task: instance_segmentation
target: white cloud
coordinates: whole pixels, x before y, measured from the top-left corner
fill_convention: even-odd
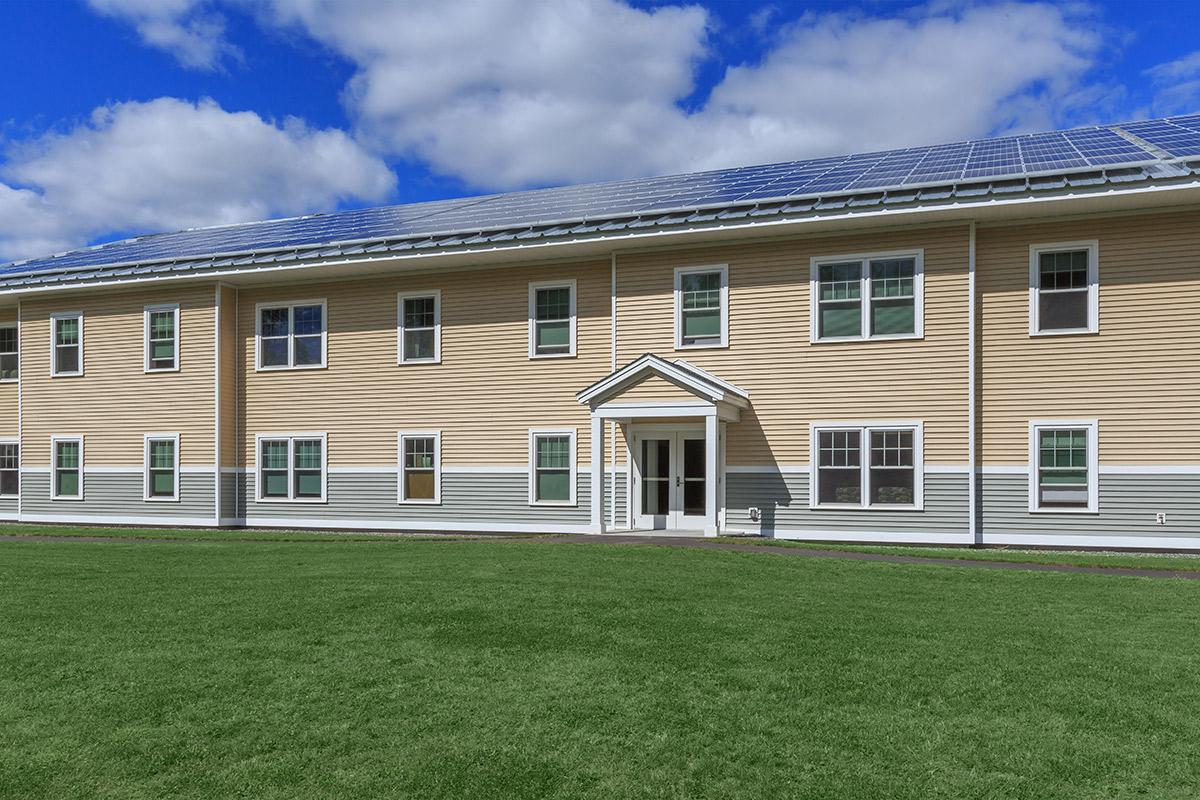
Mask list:
[[[1196,51],[1178,59],[1157,65],[1145,71],[1156,89],[1152,102],[1153,112],[1157,115],[1167,115],[1200,112],[1200,51]]]
[[[226,58],[238,58],[241,52],[224,38],[225,24],[221,15],[208,9],[204,0],[86,0],[95,11],[105,15],[122,19],[133,25],[146,43],[170,53],[183,65],[192,68],[210,70],[219,69]]]
[[[97,108],[89,120],[63,133],[50,133],[12,147],[0,171],[0,260],[39,255],[73,246],[114,231],[156,231],[235,222],[332,209],[345,200],[382,201],[394,190],[395,177],[385,164],[339,130],[317,130],[292,117],[277,125],[251,112],[226,112],[210,99],[194,104],[169,97],[143,103],[125,103]]]

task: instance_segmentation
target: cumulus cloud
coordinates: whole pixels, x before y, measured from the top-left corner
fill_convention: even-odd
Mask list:
[[[1200,109],[1200,51],[1196,51],[1178,59],[1160,64],[1145,71],[1156,89],[1153,101],[1153,114],[1164,115],[1194,113]]]
[[[114,231],[156,231],[236,222],[336,208],[342,201],[383,201],[395,188],[395,177],[388,167],[342,131],[314,129],[294,117],[275,124],[252,112],[227,112],[209,99],[194,104],[168,97],[144,103],[131,102],[99,107],[87,121],[63,132],[53,132],[13,146],[0,170],[0,260],[39,255],[73,246]]]
[[[87,0],[88,5],[100,14],[122,19],[133,25],[144,41],[148,44],[171,53],[184,66],[206,70],[219,69],[227,58],[240,58],[240,50],[226,40],[224,18],[218,13],[208,8],[204,0]]]

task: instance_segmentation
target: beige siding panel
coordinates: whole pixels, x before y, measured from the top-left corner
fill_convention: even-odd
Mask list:
[[[1100,459],[1111,464],[1200,464],[1200,316],[1200,211],[1110,217],[979,229],[977,251],[982,312],[980,351],[981,457],[984,464],[1028,464],[1028,420],[1040,418],[1099,418]],[[1100,328],[1098,335],[1029,336],[1029,245],[1082,240],[1099,240]]]
[[[576,429],[579,464],[590,459],[589,413],[574,397],[577,392],[611,372],[610,325],[610,264],[606,261],[405,276],[328,283],[245,289],[240,292],[239,334],[244,359],[245,419],[242,447],[247,464],[254,464],[254,437],[258,433],[323,431],[329,433],[329,461],[332,466],[389,465],[397,463],[396,432],[405,429],[441,429],[445,465],[528,464],[528,428],[555,427]],[[321,298],[328,302],[328,368],[319,370],[254,371],[255,304]],[[530,360],[528,353],[528,282],[576,278],[577,282],[577,357]],[[397,293],[441,289],[442,364],[397,365]]]
[[[221,423],[220,427],[221,443],[220,465],[225,466],[239,466],[238,453],[237,403],[242,353],[237,337],[238,323],[237,307],[238,291],[231,287],[220,287],[220,409]]]
[[[697,395],[656,375],[653,375],[641,381],[618,395],[612,397],[612,402],[624,403],[629,402],[648,402],[659,401],[663,402],[692,401],[699,399]]]
[[[127,466],[143,464],[143,435],[154,432],[179,432],[181,464],[211,466],[214,460],[213,426],[214,326],[214,287],[210,285],[168,285],[152,290],[90,290],[85,294],[56,294],[22,301],[22,333],[23,465],[48,466],[51,435],[85,434],[85,463],[94,466]],[[144,305],[179,303],[180,307],[180,372],[144,373]],[[64,311],[84,312],[84,376],[50,378],[50,313]]]
[[[958,225],[865,235],[811,238],[621,256],[618,267],[618,361],[625,363],[648,351],[669,359],[681,357],[750,392],[752,407],[728,428],[727,464],[735,465],[807,463],[809,423],[814,420],[865,420],[920,419],[926,422],[925,446],[927,463],[965,463],[967,448],[967,283],[968,229]],[[811,344],[809,301],[810,258],[885,251],[924,249],[925,289],[925,339],[919,340]],[[730,325],[728,349],[674,351],[673,345],[673,271],[676,266],[729,264]]]

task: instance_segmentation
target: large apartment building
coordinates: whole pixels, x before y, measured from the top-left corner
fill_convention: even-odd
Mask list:
[[[692,530],[823,540],[1199,548],[1200,537],[1200,117],[1184,117],[697,174],[450,200],[146,236],[0,267],[0,518],[23,521],[481,531]]]

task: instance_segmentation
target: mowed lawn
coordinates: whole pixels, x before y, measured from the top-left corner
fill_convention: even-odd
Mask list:
[[[866,562],[656,547],[525,542],[388,540],[329,542],[0,542],[0,797],[491,798],[1192,798],[1200,790],[1200,582]]]

